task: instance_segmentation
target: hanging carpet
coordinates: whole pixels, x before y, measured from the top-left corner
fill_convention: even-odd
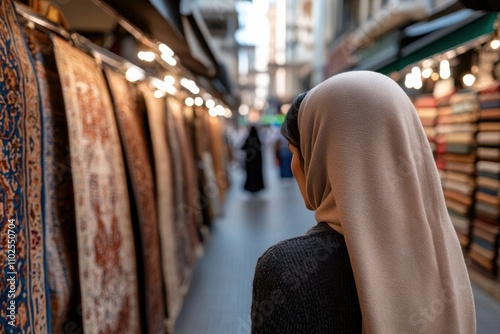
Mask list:
[[[106,67],[105,72],[109,84],[115,107],[115,112],[124,149],[126,161],[131,180],[133,196],[138,220],[133,222],[140,235],[140,261],[141,265],[138,273],[143,285],[140,289],[140,294],[144,301],[143,315],[145,319],[147,332],[152,334],[165,332],[164,324],[165,310],[161,265],[159,236],[156,212],[154,180],[146,143],[144,130],[141,126],[142,121],[139,117],[136,106],[136,92],[131,87],[125,77]]]
[[[78,279],[77,247],[74,205],[68,130],[61,85],[55,61],[53,46],[49,36],[43,32],[26,28],[25,32],[30,50],[34,59],[40,88],[43,120],[44,125],[43,134],[44,170],[43,176],[44,181],[46,236],[46,247],[48,266],[48,277],[50,296],[52,332],[61,334],[67,327],[82,329],[81,316],[79,311],[80,297]]]
[[[55,37],[54,44],[57,66],[60,74],[68,123],[75,202],[76,206],[77,236],[84,333],[139,333],[139,309],[137,285],[135,248],[129,209],[129,203],[124,165],[119,138],[110,98],[102,72],[96,64],[94,59],[59,38]]]
[[[39,90],[33,62],[28,49],[11,0],[6,0],[0,2],[0,87],[0,230],[2,236],[0,246],[0,333],[34,333],[41,334],[51,332],[49,320],[49,302],[47,268],[45,249],[45,238],[43,209],[43,194],[42,123]]]

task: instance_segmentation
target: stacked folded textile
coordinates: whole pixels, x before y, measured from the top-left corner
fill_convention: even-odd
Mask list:
[[[477,130],[476,120],[479,105],[477,95],[471,92],[460,92],[450,97],[450,105],[441,107],[438,116],[436,129],[438,146],[437,164],[442,168],[442,181],[445,198],[449,213],[462,247],[468,248],[471,242],[470,237],[472,222],[473,201],[475,188],[475,163],[476,159],[475,144],[475,138]]]
[[[450,103],[450,96],[444,97],[446,98],[441,98],[437,103],[437,114],[435,130],[435,137],[436,149],[434,154],[437,166],[440,172],[441,180],[444,181],[447,174],[443,171],[446,169],[446,161],[445,159],[446,149],[445,132],[450,129],[446,129],[446,126],[449,126],[448,121],[449,118],[452,114],[452,109]]]
[[[474,222],[473,241],[470,250],[469,256],[474,262],[475,266],[493,275],[497,275],[499,266],[498,254],[500,227],[500,87],[494,87],[481,91],[479,95],[480,105],[477,140],[477,154],[478,160],[476,164],[477,174],[477,191],[475,195],[475,204],[476,218]]]
[[[431,96],[423,96],[414,101],[414,105],[423,126],[428,139],[432,149],[435,154],[437,148],[435,140],[436,130],[435,131],[436,118],[438,114],[437,103],[435,98]]]

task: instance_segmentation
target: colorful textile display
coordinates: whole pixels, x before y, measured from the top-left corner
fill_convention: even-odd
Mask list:
[[[182,165],[182,171],[181,169],[183,184],[183,197],[177,211],[179,215],[180,222],[186,224],[192,250],[193,253],[188,254],[191,261],[190,266],[194,264],[195,256],[194,251],[200,246],[199,227],[196,222],[194,212],[197,208],[195,204],[195,197],[197,194],[197,186],[194,178],[196,174],[194,163],[193,156],[189,154],[189,146],[184,126],[182,122],[182,105],[178,100],[172,97],[167,97],[167,117],[168,131],[176,136],[180,151],[179,160]]]
[[[44,129],[43,128],[44,183],[46,235],[46,247],[48,266],[52,332],[61,334],[67,327],[82,329],[81,312],[79,312],[80,298],[78,286],[78,272],[75,212],[73,196],[73,188],[67,123],[60,81],[55,61],[53,46],[48,35],[39,31],[26,28],[25,32],[35,63],[40,88]]]
[[[467,248],[469,244],[469,235],[471,230],[472,204],[472,198],[475,187],[474,179],[476,154],[475,153],[475,138],[477,129],[476,125],[478,102],[477,98],[472,92],[462,92],[437,100],[430,96],[419,97],[414,103],[415,107],[434,152],[434,157],[439,170],[449,214],[456,231],[462,247]]]
[[[472,220],[474,215],[473,198],[476,185],[475,184],[476,135],[477,129],[475,122],[477,118],[479,103],[478,98],[474,92],[464,91],[452,95],[449,99],[449,106],[442,112],[438,118],[436,129],[437,135],[443,148],[440,153],[444,155],[444,162],[442,166],[446,172],[442,182],[448,210],[461,244],[464,248],[468,248],[471,242]]]
[[[219,199],[222,205],[225,200],[225,195],[226,191],[229,186],[229,175],[226,169],[228,162],[228,158],[227,154],[228,150],[226,146],[227,143],[224,135],[225,133],[225,126],[224,122],[221,118],[217,118],[211,117],[209,120],[211,141],[212,147],[212,153],[214,161],[214,168],[216,175],[217,182],[219,189]]]
[[[147,84],[141,84],[139,88],[144,97],[146,103],[148,116],[149,126],[151,133],[155,166],[155,172],[158,222],[160,238],[162,265],[167,305],[167,309],[169,320],[173,323],[179,313],[182,299],[180,288],[183,277],[184,268],[179,267],[177,249],[177,237],[175,227],[174,201],[172,173],[171,154],[167,141],[166,124],[166,112],[164,99],[157,99],[149,88]]]
[[[178,129],[182,150],[182,158],[186,167],[185,170],[187,183],[186,200],[189,206],[188,214],[188,218],[191,224],[195,227],[195,231],[197,231],[198,245],[203,239],[202,231],[203,227],[202,214],[202,209],[199,202],[198,177],[191,135],[186,123],[185,114],[190,109],[184,104],[178,103],[179,108],[171,108],[172,114],[176,123],[176,129]]]
[[[157,99],[146,83],[141,83],[140,92],[114,67],[121,61],[72,31],[65,31],[66,21],[49,0],[27,0],[17,4],[17,13],[12,0],[0,1],[0,118],[0,230],[3,236],[0,246],[0,307],[0,333],[164,333],[172,331],[190,281],[192,270],[216,213],[220,213],[228,183],[226,151],[223,122],[209,118],[205,108],[195,117],[193,108],[188,108],[175,97]],[[184,112],[188,109],[192,111],[189,122]]]
[[[476,182],[478,187],[475,196],[475,204],[476,218],[474,222],[473,241],[469,255],[479,269],[491,275],[498,275],[498,253],[500,229],[500,118],[500,91],[498,85],[479,92],[481,107],[478,126],[479,132],[477,136],[478,146],[477,150],[478,160],[476,164],[477,172]]]
[[[477,136],[477,141],[479,145],[484,146],[495,147],[500,146],[500,132],[485,130],[487,131],[481,131]]]
[[[141,310],[144,321],[145,333],[161,333],[165,332],[164,320],[166,313],[162,278],[160,248],[155,198],[154,191],[155,191],[152,168],[148,154],[145,132],[142,126],[142,120],[139,116],[136,106],[136,94],[123,75],[117,73],[107,67],[105,71],[113,99],[118,126],[124,149],[128,170],[130,177],[133,197],[136,203],[132,203],[134,210],[133,221],[136,231],[140,233],[138,252],[139,263],[138,270],[141,285],[139,291],[141,303],[145,306]]]
[[[203,209],[204,224],[207,226],[211,226],[212,222],[215,218],[218,209],[217,204],[218,206],[217,196],[211,196],[209,185],[214,183],[210,178],[210,164],[207,165],[204,157],[207,153],[209,141],[205,120],[205,116],[208,117],[207,110],[203,107],[194,107],[193,110],[191,122],[192,132],[199,177],[199,190]]]
[[[435,127],[436,121],[438,114],[438,108],[437,101],[431,96],[422,96],[417,99],[414,103],[415,108],[420,119],[425,132],[433,150],[434,154],[436,154],[436,132]]]
[[[0,26],[2,30],[0,37],[0,153],[0,230],[1,234],[0,253],[0,333],[50,333],[47,266],[45,248],[45,224],[43,215],[42,132],[42,120],[39,90],[34,65],[27,46],[11,0],[0,1]]]
[[[196,180],[197,190],[195,198],[196,211],[196,218],[201,231],[201,237],[203,238],[208,233],[208,229],[211,225],[212,219],[210,204],[206,195],[205,188],[206,183],[203,171],[200,167],[199,159],[199,151],[196,133],[197,131],[195,127],[195,113],[193,107],[184,106],[183,112],[184,126],[190,149],[190,154],[192,157],[196,175],[195,180]]]
[[[494,122],[480,122],[478,126],[480,132],[484,131],[486,132],[491,131],[500,131],[500,122],[492,121]]]
[[[210,212],[213,219],[221,213],[220,203],[218,193],[210,190],[213,185],[218,188],[218,185],[215,172],[213,160],[213,155],[211,151],[211,140],[209,124],[209,116],[206,109],[203,107],[195,108],[195,127],[196,129],[195,134],[197,138],[197,143],[199,159],[199,163],[202,167],[205,192],[206,198],[210,203]]]
[[[185,168],[182,156],[182,152],[179,137],[176,128],[171,109],[177,108],[176,100],[169,97],[167,103],[166,122],[165,122],[169,147],[172,156],[177,158],[171,159],[172,175],[174,190],[174,225],[176,240],[176,252],[178,264],[183,271],[180,282],[181,286],[187,285],[189,272],[192,267],[195,260],[195,248],[198,243],[195,227],[185,218],[184,211],[186,204],[186,189]]]
[[[80,280],[82,300],[82,312],[84,331],[91,333],[136,333],[140,331],[136,259],[124,165],[120,143],[112,106],[103,74],[92,58],[60,38],[54,37],[54,46],[57,65],[60,74],[70,136],[71,163],[75,196]]]

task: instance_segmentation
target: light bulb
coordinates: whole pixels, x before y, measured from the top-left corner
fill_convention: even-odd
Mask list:
[[[177,62],[172,56],[167,55],[163,53],[162,53],[161,57],[168,65],[172,66],[176,66]]]
[[[192,97],[187,97],[185,100],[185,104],[190,107],[194,105],[194,101]]]
[[[416,66],[412,68],[411,72],[414,77],[415,78],[419,78],[421,75],[421,71],[419,67]]]
[[[225,111],[224,107],[220,105],[217,105],[214,109],[216,110],[217,114],[217,115],[222,116],[224,115]]]
[[[211,117],[215,117],[219,114],[218,113],[215,107],[211,108],[209,110],[209,114]]]
[[[175,86],[171,85],[167,85],[165,90],[168,94],[173,95],[175,95],[177,92],[177,88],[176,90]]]
[[[442,60],[440,63],[440,67],[439,74],[442,79],[447,79],[451,76],[450,65],[448,60]]]
[[[208,99],[205,103],[206,107],[210,109],[215,107],[215,101],[211,99]]]
[[[500,47],[500,40],[499,40],[495,38],[496,39],[492,40],[490,44],[491,48],[496,50],[497,49]]]
[[[463,82],[466,86],[470,86],[469,87],[473,85],[476,79],[476,77],[472,74],[469,73],[469,74],[464,75],[463,80]]]
[[[413,88],[414,84],[414,82],[413,75],[411,73],[407,73],[405,77],[405,86],[410,89]]]
[[[430,78],[433,73],[433,72],[432,68],[428,67],[422,70],[422,77],[425,78]]]
[[[193,80],[190,80],[186,78],[183,78],[180,80],[180,84],[194,94],[198,94],[200,91],[199,87],[196,84]]]
[[[425,68],[430,67],[433,65],[433,60],[431,59],[427,59],[422,62],[422,66]]]
[[[242,106],[241,104],[238,110],[238,111],[241,116],[245,116],[248,115],[249,111],[249,107],[247,105],[243,104]]]
[[[125,74],[126,78],[129,82],[135,82],[144,79],[144,77],[145,77],[143,72],[137,68],[132,66],[128,68]]]
[[[204,101],[203,100],[202,98],[198,96],[198,98],[197,96],[194,100],[195,105],[198,106],[202,106]]]
[[[163,44],[163,43],[159,45],[159,49],[161,53],[167,56],[173,57],[174,55],[174,53],[172,49],[165,44]]]
[[[151,62],[155,60],[156,56],[154,52],[148,51],[140,51],[138,54],[138,58],[141,60],[148,62]]]
[[[159,90],[155,90],[154,95],[155,98],[159,99],[164,97],[165,96],[165,92],[162,92],[164,91],[157,89]]]
[[[164,78],[165,83],[169,84],[170,85],[174,85],[175,83],[175,78],[171,75],[166,75]]]

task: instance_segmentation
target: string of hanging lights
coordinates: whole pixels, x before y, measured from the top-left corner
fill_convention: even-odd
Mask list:
[[[491,36],[486,36],[468,44],[460,46],[453,50],[449,50],[443,54],[437,55],[410,66],[403,70],[404,76],[404,86],[409,89],[420,90],[424,85],[425,80],[431,80],[435,82],[441,79],[445,80],[450,78],[453,75],[450,61],[459,55],[473,48],[480,50],[486,48],[492,50],[496,50],[500,48],[500,39],[496,33]],[[472,65],[469,72],[462,74],[461,81],[465,87],[472,87],[476,82],[478,69],[476,65]]]

